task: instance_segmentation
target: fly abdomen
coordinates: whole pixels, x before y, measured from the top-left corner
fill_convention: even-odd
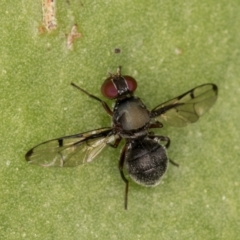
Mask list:
[[[128,172],[131,178],[136,182],[143,185],[148,186],[153,186],[159,183],[161,178],[166,171],[168,163],[168,159],[165,148],[156,141],[148,138],[141,139],[132,141],[128,144],[125,161],[125,165]]]

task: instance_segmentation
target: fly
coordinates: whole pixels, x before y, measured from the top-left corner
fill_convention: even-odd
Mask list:
[[[116,100],[113,110],[110,109],[106,102],[95,96],[73,83],[70,84],[75,87],[90,97],[101,103],[107,114],[111,116],[112,120],[112,126],[98,129],[74,135],[62,137],[44,142],[32,148],[26,153],[25,158],[29,163],[46,167],[72,167],[86,163],[91,162],[106,146],[117,147],[122,139],[126,141],[121,153],[119,163],[119,169],[120,175],[125,184],[124,208],[127,209],[127,202],[129,182],[124,173],[124,167],[132,179],[137,183],[146,186],[156,186],[160,181],[167,169],[168,163],[178,166],[177,164],[168,158],[166,150],[170,145],[170,139],[165,136],[157,135],[150,130],[153,128],[162,128],[165,123],[171,126],[178,127],[183,127],[198,120],[198,118],[210,109],[217,99],[218,89],[215,84],[209,83],[198,86],[176,97],[157,106],[149,111],[140,98],[133,95],[137,87],[137,82],[133,77],[125,75],[121,75],[121,68],[119,67],[116,74],[111,74],[103,83],[101,89],[102,94],[107,98]]]

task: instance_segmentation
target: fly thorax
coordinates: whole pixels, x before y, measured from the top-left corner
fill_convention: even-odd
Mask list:
[[[131,97],[117,102],[114,108],[113,121],[116,126],[121,126],[123,130],[129,131],[133,130],[133,131],[144,127],[148,125],[150,121],[149,111],[147,110],[145,106],[139,98],[133,97]]]

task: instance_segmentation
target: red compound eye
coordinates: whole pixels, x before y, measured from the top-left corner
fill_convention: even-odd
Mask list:
[[[137,87],[137,83],[135,79],[133,77],[129,76],[123,76],[123,77],[126,81],[128,85],[128,88],[131,93],[135,91]]]
[[[118,90],[112,80],[113,78],[114,77],[110,77],[106,79],[102,85],[101,90],[102,94],[107,98],[112,99],[116,98],[120,95],[119,94]],[[137,83],[135,79],[130,76],[121,76],[121,78],[119,78],[119,81],[124,79],[126,81],[127,85],[127,89],[128,89],[127,93],[131,93],[134,92],[137,87]],[[117,78],[116,81],[118,80]]]
[[[112,77],[108,77],[110,78],[107,78],[104,82],[101,87],[101,91],[104,97],[108,98],[112,99],[117,97],[118,96],[118,92],[115,86],[112,81]]]

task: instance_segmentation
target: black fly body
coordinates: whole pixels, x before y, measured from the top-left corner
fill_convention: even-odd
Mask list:
[[[162,128],[165,123],[171,126],[179,127],[183,127],[198,120],[198,118],[210,109],[217,99],[218,89],[216,85],[209,83],[198,86],[180,95],[157,106],[149,111],[140,98],[133,95],[137,87],[137,82],[133,77],[125,75],[121,75],[121,68],[119,67],[116,74],[111,74],[104,82],[101,88],[102,94],[107,98],[116,100],[113,110],[110,109],[106,102],[86,91],[73,83],[72,85],[90,97],[101,103],[107,114],[111,116],[112,120],[112,126],[98,129],[74,135],[62,137],[44,142],[34,147],[27,152],[25,156],[26,160],[30,163],[46,167],[71,167],[90,162],[108,145],[116,148],[119,144],[122,138],[126,141],[121,153],[119,163],[119,171],[123,181],[125,182],[125,198],[124,205],[127,210],[127,204],[128,188],[129,182],[125,176],[123,171],[125,167],[130,177],[137,183],[146,186],[154,186],[158,184],[166,171],[169,162],[177,166],[177,164],[168,158],[166,150],[170,145],[170,139],[165,136],[156,135],[150,130],[153,128]]]

